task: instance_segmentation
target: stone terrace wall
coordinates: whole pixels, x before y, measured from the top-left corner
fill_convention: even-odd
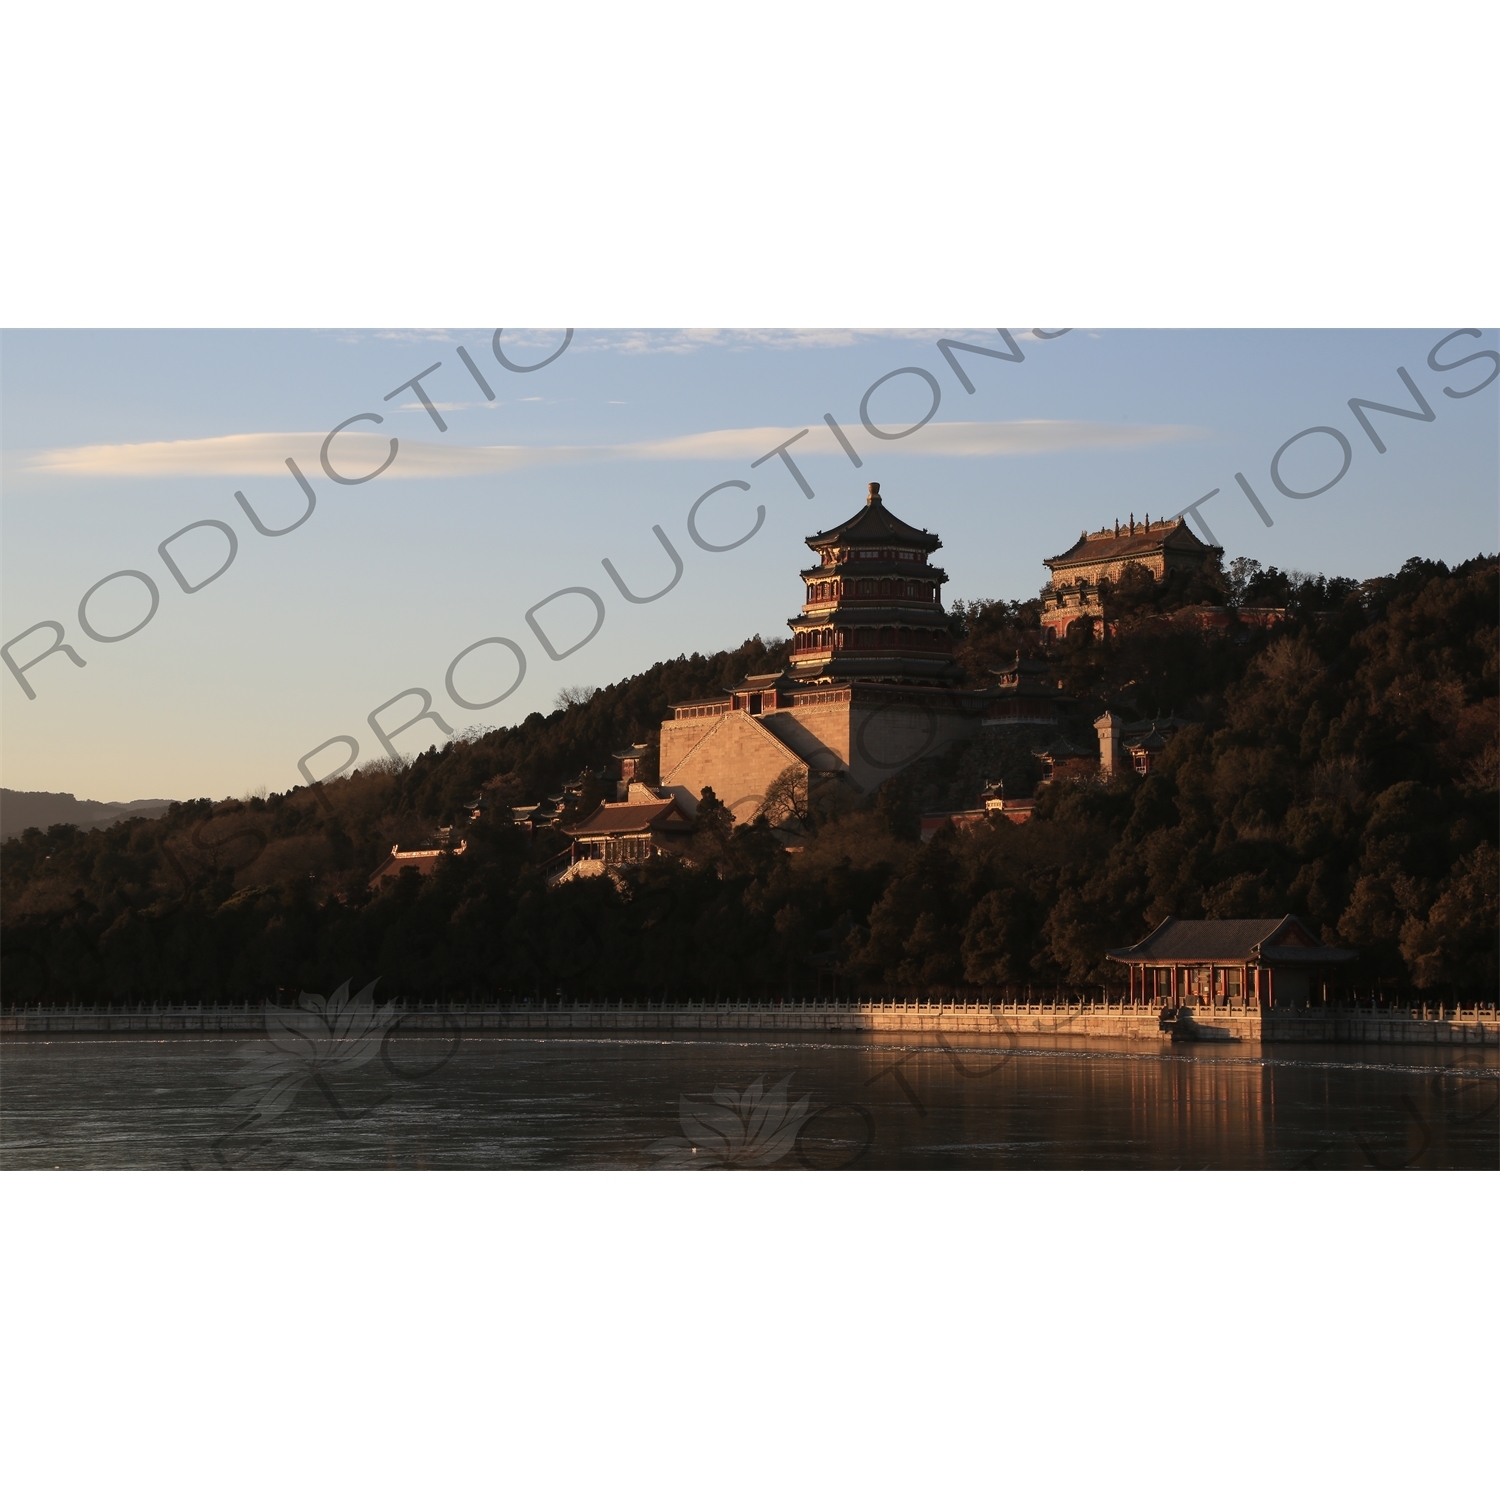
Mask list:
[[[467,1033],[756,1032],[938,1036],[1001,1043],[1046,1037],[1153,1039],[1165,1042],[1154,1003],[1065,999],[1029,1002],[901,1001],[604,1002],[538,1001],[502,1006],[416,1007],[399,1017],[401,1030]],[[1308,1010],[1269,1011],[1243,1006],[1197,1010],[1194,1019],[1224,1041],[1375,1043],[1500,1047],[1500,1019],[1494,1006],[1429,1012]],[[0,1035],[67,1034],[264,1034],[265,1009],[209,1006],[100,1010],[70,1007],[9,1009],[0,1016]],[[306,1012],[283,1012],[306,1021]]]

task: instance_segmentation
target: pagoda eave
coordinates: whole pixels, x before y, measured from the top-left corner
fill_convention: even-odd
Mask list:
[[[862,627],[885,625],[905,625],[948,632],[950,617],[939,607],[921,605],[914,601],[873,600],[868,602],[844,601],[827,612],[806,611],[786,620],[793,628]]]
[[[888,559],[879,560],[869,559],[851,561],[810,568],[801,571],[800,576],[806,582],[811,583],[829,580],[844,576],[867,577],[894,576],[939,584],[948,582],[948,575],[943,568],[926,562]]]
[[[862,653],[857,650],[843,649],[829,656],[794,657],[788,669],[788,677],[799,682],[814,674],[821,676],[910,676],[937,680],[963,677],[963,669],[949,656],[940,654],[926,655],[911,653],[894,654],[877,650]]]

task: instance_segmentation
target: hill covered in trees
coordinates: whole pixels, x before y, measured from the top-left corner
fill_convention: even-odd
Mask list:
[[[543,866],[568,840],[556,829],[528,838],[506,813],[582,776],[580,815],[601,798],[610,751],[654,735],[668,705],[785,663],[785,644],[752,639],[733,652],[679,658],[510,728],[469,734],[408,764],[367,767],[334,784],[243,801],[175,803],[165,816],[87,832],[63,824],[7,841],[0,859],[1,956],[6,1000],[265,999],[277,989],[327,991],[349,977],[393,995],[557,994],[692,996],[1120,981],[1103,951],[1136,940],[1163,918],[1303,915],[1331,942],[1359,948],[1358,981],[1467,996],[1496,994],[1500,800],[1500,601],[1494,557],[1449,567],[1413,558],[1398,574],[1364,582],[1290,577],[1241,561],[1208,586],[1122,578],[1113,601],[1120,628],[1109,640],[1068,639],[1048,655],[1084,721],[1107,706],[1135,719],[1172,712],[1195,723],[1172,740],[1153,776],[1042,785],[1033,819],[916,839],[919,812],[976,794],[980,761],[963,747],[910,768],[858,804],[782,808],[802,846],[791,853],[765,822],[735,829],[715,798],[705,798],[687,859],[661,858],[625,877],[549,884]],[[981,601],[954,607],[959,659],[975,686],[1015,652],[1035,653],[1036,603]],[[483,790],[491,811],[465,828],[469,849],[424,879],[410,873],[371,892],[367,878],[393,843],[425,840]],[[1191,610],[1204,601],[1287,609],[1276,629],[1204,631]]]

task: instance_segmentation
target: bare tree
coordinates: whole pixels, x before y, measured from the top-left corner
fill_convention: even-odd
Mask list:
[[[373,758],[363,763],[359,769],[366,774],[381,774],[398,775],[413,763],[413,756],[399,752],[393,755],[387,755]]]
[[[763,798],[760,810],[773,827],[790,826],[805,830],[809,827],[807,771],[795,766],[788,766],[775,777],[769,785]]]
[[[571,707],[586,704],[600,691],[596,686],[577,685],[562,688],[555,697],[555,708],[565,710]]]

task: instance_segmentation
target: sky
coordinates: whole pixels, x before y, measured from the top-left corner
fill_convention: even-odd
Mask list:
[[[19,331],[0,334],[0,627],[17,672],[0,669],[0,778],[7,787],[113,800],[228,796],[289,786],[384,754],[371,714],[393,748],[410,755],[447,738],[422,703],[455,734],[551,711],[562,688],[614,682],[664,658],[784,633],[802,601],[803,538],[854,515],[873,479],[898,517],[941,535],[947,599],[1033,596],[1047,578],[1041,560],[1118,518],[1172,515],[1216,491],[1188,521],[1234,558],[1359,578],[1394,570],[1414,554],[1455,563],[1499,548],[1500,352],[1495,330],[1179,331],[989,329],[874,331],[503,330],[483,329],[427,331]],[[1402,369],[1433,413],[1430,422],[1365,409],[1383,453],[1349,406],[1351,398],[1419,411]],[[825,421],[828,413],[862,462],[857,469]],[[788,451],[802,480],[772,450],[806,429]],[[83,668],[53,646],[56,621]]]

